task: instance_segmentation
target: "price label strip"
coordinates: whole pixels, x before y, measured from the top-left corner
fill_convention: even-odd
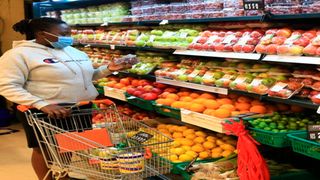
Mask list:
[[[140,144],[141,144],[147,141],[153,137],[154,136],[150,134],[145,132],[139,131],[141,132],[139,132],[131,137],[129,138],[132,140],[139,143]]]
[[[320,125],[308,125],[308,139],[311,140],[320,140]]]
[[[264,0],[243,0],[243,4],[244,10],[264,10]]]

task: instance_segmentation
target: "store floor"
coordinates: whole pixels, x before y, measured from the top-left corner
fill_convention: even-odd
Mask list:
[[[32,168],[30,160],[32,151],[28,148],[27,148],[25,135],[21,124],[15,124],[9,127],[20,131],[10,134],[0,135],[0,179],[5,180],[37,180],[36,176]]]

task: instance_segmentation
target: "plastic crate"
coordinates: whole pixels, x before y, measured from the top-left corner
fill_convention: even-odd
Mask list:
[[[291,145],[289,140],[288,139],[287,135],[288,133],[303,132],[307,132],[304,130],[300,130],[288,132],[280,132],[274,133],[276,132],[268,131],[264,130],[255,128],[250,128],[250,133],[254,139],[263,144],[278,148],[280,148],[287,147]]]
[[[169,107],[171,106],[159,105],[155,103],[154,104],[154,108],[156,112],[165,116],[174,118],[180,120],[181,120],[181,114],[180,109]]]
[[[303,132],[299,133],[292,133],[288,134],[289,140],[291,141],[291,145],[293,149],[293,151],[310,157],[320,160],[320,143],[312,141],[307,139],[307,132]]]
[[[142,109],[149,111],[154,111],[154,105],[153,107],[154,101],[150,101],[146,100],[130,95],[127,93],[125,93],[126,98],[128,103],[136,106]]]

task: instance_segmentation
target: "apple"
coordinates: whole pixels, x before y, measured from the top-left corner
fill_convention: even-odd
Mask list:
[[[277,31],[277,29],[270,29],[266,31],[266,34],[275,34]]]
[[[284,55],[289,53],[289,47],[286,45],[280,45],[282,46],[278,46],[277,51],[278,54],[280,54]]]
[[[201,36],[209,37],[213,34],[209,31],[207,29],[205,32],[204,30],[201,34]]]
[[[154,87],[150,85],[145,85],[147,86],[143,86],[144,92],[151,92]]]
[[[121,80],[120,78],[120,83],[126,85],[126,86],[130,85],[130,80],[127,78],[122,78]]]
[[[290,47],[289,50],[289,54],[292,55],[301,55],[303,52],[303,47],[301,46],[294,45]]]
[[[307,31],[301,35],[304,37],[307,37],[309,40],[315,38],[317,35],[317,31],[315,30],[311,30]]]
[[[267,45],[266,48],[265,53],[268,54],[276,54],[277,53],[277,49],[278,45],[274,44],[269,44],[271,45]]]
[[[261,44],[258,44],[255,49],[257,53],[266,53],[266,46]]]
[[[143,93],[143,91],[140,91],[138,90],[134,92],[133,95],[137,97],[141,97]]]
[[[281,28],[283,29],[279,29],[276,33],[277,36],[283,36],[281,37],[289,38],[291,36],[292,32],[289,28]]]
[[[167,87],[167,85],[161,83],[155,82],[154,81],[153,86],[160,89],[163,89]]]
[[[271,41],[272,41],[273,44],[281,45],[285,42],[286,38],[281,36],[276,36],[278,37],[273,37]]]
[[[192,81],[193,82],[199,84],[201,84],[203,80],[201,76],[195,76]]]
[[[263,34],[261,32],[257,31],[252,31],[250,35],[252,37],[256,39],[261,38],[261,37]]]
[[[298,39],[299,40],[293,41],[295,42],[292,44],[297,45],[304,47],[305,47],[310,43],[310,39],[306,37],[302,37]]]
[[[188,81],[188,76],[185,74],[181,74],[183,75],[180,75],[176,78],[180,81],[186,81],[184,82]]]
[[[237,44],[233,46],[233,51],[236,52],[241,52],[242,50],[242,45]]]
[[[146,100],[155,100],[159,97],[158,96],[156,93],[148,92],[150,93],[146,93],[142,95],[141,94],[141,98],[145,99]]]
[[[303,54],[311,56],[315,56],[316,55],[317,47],[312,45],[313,44],[310,44],[303,49]]]
[[[153,34],[151,35],[162,36],[163,32],[164,31],[158,30],[153,30],[149,33]]]
[[[126,92],[129,94],[133,95],[136,90],[136,88],[128,88]]]
[[[199,38],[197,42],[201,44],[204,44],[206,41],[207,43],[208,37],[202,37],[200,38]]]
[[[320,47],[318,47],[316,51],[316,55],[319,56],[320,56]]]
[[[254,51],[255,46],[253,45],[244,45],[242,49],[242,51],[246,53],[250,53]]]
[[[143,86],[138,86],[136,89],[136,90],[144,92],[144,90]]]
[[[151,91],[152,93],[156,93],[158,95],[162,93],[161,89],[157,88],[153,88]]]
[[[179,91],[177,89],[173,88],[167,88],[163,91],[165,92],[176,93]]]

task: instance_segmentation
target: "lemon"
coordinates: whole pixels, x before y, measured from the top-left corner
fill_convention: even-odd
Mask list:
[[[198,153],[197,153],[193,151],[187,151],[185,154],[192,156],[194,158],[198,156]]]
[[[193,157],[187,154],[183,154],[179,156],[179,160],[184,162],[187,161],[192,161],[193,159]]]

